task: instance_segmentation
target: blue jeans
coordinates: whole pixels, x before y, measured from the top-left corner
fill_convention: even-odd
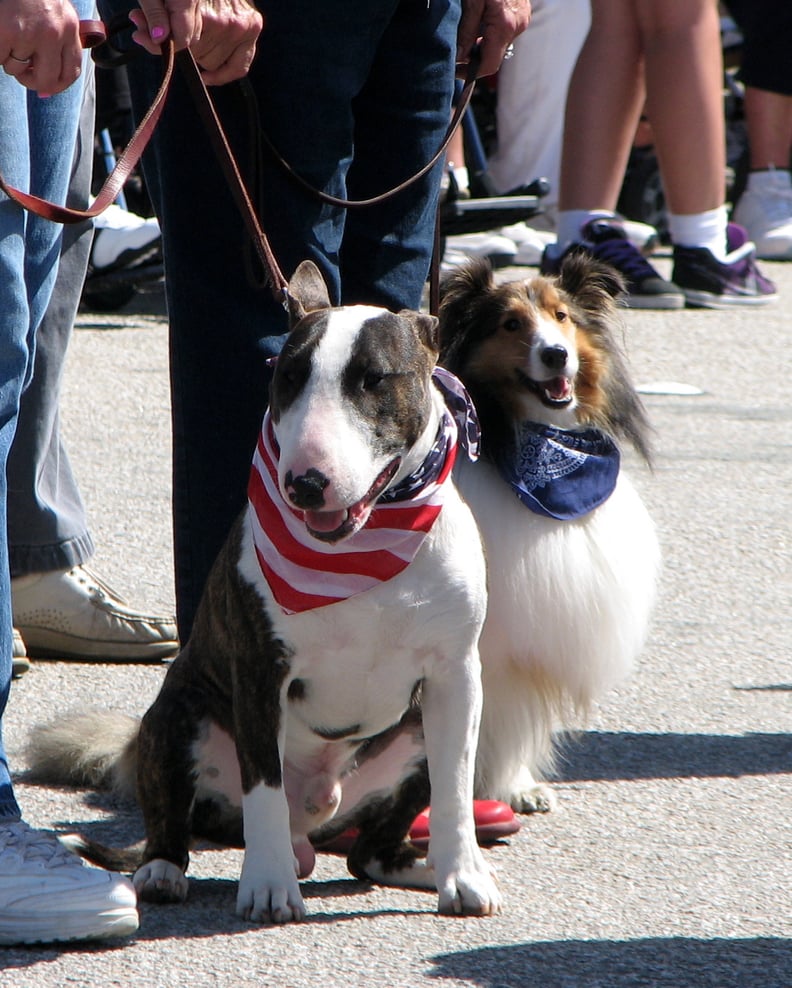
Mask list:
[[[33,378],[22,397],[14,440],[8,460],[7,531],[11,577],[66,569],[87,562],[95,552],[83,503],[60,432],[60,396],[67,351],[81,297],[93,236],[93,224],[91,220],[64,227],[57,274],[49,303],[36,332]],[[94,121],[94,72],[89,61],[83,82],[83,99],[73,168],[66,203],[74,208],[87,208],[93,163]]]
[[[251,110],[238,83],[213,90],[213,96],[280,266],[287,278],[302,259],[313,258],[325,272],[335,301],[376,303],[393,308],[418,307],[430,263],[441,163],[421,181],[381,206],[344,210],[323,204],[297,187],[259,146],[255,131],[260,125],[297,172],[324,191],[355,199],[370,197],[402,182],[433,157],[449,124],[460,0],[274,0],[261,4],[268,19],[249,78],[258,105]],[[188,93],[177,78],[144,166],[163,232],[170,333],[174,458],[174,526],[177,611],[181,639],[185,641],[211,564],[245,502],[250,461],[269,393],[267,358],[279,351],[287,329],[285,313],[266,287],[246,233]],[[140,55],[127,66],[137,115],[148,106],[161,73],[160,59]],[[128,0],[104,0],[103,16],[127,7]]]
[[[47,307],[57,271],[62,227],[25,212],[0,192],[0,820],[18,820],[19,812],[12,788],[2,736],[2,716],[9,698],[12,664],[12,622],[6,524],[7,483],[6,466],[15,431],[21,395],[32,374],[35,333]],[[0,170],[11,185],[58,202],[65,202],[83,93],[81,80],[62,93],[43,100],[0,71]],[[93,4],[82,0],[75,5],[81,18],[90,17]]]

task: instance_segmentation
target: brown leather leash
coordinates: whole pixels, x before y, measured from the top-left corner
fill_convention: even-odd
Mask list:
[[[91,206],[85,210],[65,207],[14,188],[0,174],[0,188],[13,200],[26,209],[42,217],[64,224],[72,224],[96,217],[115,201],[121,189],[140,158],[159,120],[170,85],[173,72],[175,51],[172,43],[162,47],[165,67],[162,82],[154,100]],[[80,21],[80,36],[84,48],[92,48],[106,41],[106,27],[99,21]]]
[[[269,243],[261,227],[252,202],[208,90],[192,55],[187,49],[177,54],[176,59],[184,75],[199,113],[202,118],[229,187],[252,239],[276,299],[288,305],[288,284],[277,264]],[[475,83],[479,61],[478,52],[474,51],[467,67],[464,85],[444,138],[437,152],[420,170],[398,185],[376,196],[360,200],[351,200],[333,196],[318,189],[302,178],[282,156],[263,131],[258,131],[260,136],[276,161],[296,184],[320,201],[341,208],[357,208],[378,204],[398,194],[427,174],[444,155],[469,103]],[[439,236],[436,231],[430,282],[430,309],[435,315],[439,305]]]
[[[440,147],[430,160],[418,171],[395,187],[373,197],[357,200],[351,200],[334,196],[317,189],[299,175],[283,157],[263,130],[260,135],[266,146],[277,162],[289,176],[295,182],[310,194],[324,203],[343,208],[352,208],[376,205],[388,200],[409,187],[428,173],[444,155],[459,125],[470,101],[475,83],[480,62],[480,54],[477,48],[471,53],[471,59],[467,64],[462,92],[451,117],[449,125]]]
[[[10,186],[0,173],[0,189],[25,209],[55,222],[73,224],[98,216],[114,201],[139,160],[159,121],[172,80],[174,65],[178,63],[206,128],[225,178],[266,273],[270,287],[276,300],[288,307],[288,283],[276,261],[267,237],[260,224],[256,212],[213,102],[193,56],[189,49],[176,53],[172,40],[163,45],[164,71],[159,89],[150,107],[90,207],[84,210],[58,205]],[[416,173],[395,187],[379,195],[363,200],[348,200],[330,195],[309,184],[282,157],[266,135],[260,134],[276,160],[296,183],[323,202],[342,208],[364,207],[380,203],[396,195],[427,174],[444,155],[469,103],[475,83],[478,59],[475,52],[467,68],[464,86],[444,138],[436,154]],[[83,47],[93,47],[107,40],[105,27],[100,21],[81,21],[80,32]],[[437,284],[439,277],[438,238],[436,235],[430,296],[432,312],[436,312]]]
[[[271,290],[276,300],[288,308],[289,295],[288,283],[279,266],[270,245],[269,241],[260,224],[256,211],[238,167],[236,160],[213,102],[193,56],[188,48],[177,53],[176,60],[181,70],[206,129],[226,181],[264,269]]]

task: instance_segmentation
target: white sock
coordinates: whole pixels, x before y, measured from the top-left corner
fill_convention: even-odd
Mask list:
[[[768,169],[750,172],[747,181],[747,190],[759,194],[782,189],[792,189],[792,173],[787,169],[770,166]]]
[[[680,215],[676,214],[669,214],[669,231],[672,242],[675,246],[681,246],[697,248],[706,248],[720,261],[724,261],[727,255],[727,238],[728,210],[725,204],[720,207],[701,213]]]
[[[562,252],[570,245],[581,241],[581,230],[586,223],[595,218],[615,218],[615,213],[607,210],[564,210],[557,213],[557,251]]]

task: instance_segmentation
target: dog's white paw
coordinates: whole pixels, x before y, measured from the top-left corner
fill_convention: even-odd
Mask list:
[[[511,776],[510,781],[504,786],[505,792],[510,795],[501,797],[509,804],[514,812],[525,814],[550,812],[556,809],[557,799],[553,789],[548,784],[538,781],[527,766],[521,765]]]
[[[361,865],[367,879],[375,883],[387,886],[428,890],[435,890],[437,886],[433,870],[427,866],[427,862],[423,859],[415,860],[411,864],[395,869],[386,869],[379,860],[373,858]]]
[[[295,871],[278,874],[243,866],[237,897],[236,915],[254,922],[282,924],[290,922],[298,922],[305,918],[306,912]]]
[[[549,785],[542,783],[535,783],[529,787],[519,788],[513,792],[510,801],[511,808],[516,812],[521,814],[546,813],[554,811],[557,807],[557,798],[554,791]]]
[[[435,872],[439,896],[438,903],[438,912],[443,915],[476,916],[490,916],[499,913],[502,908],[502,896],[492,871],[481,858],[479,863],[472,862],[453,869],[443,876]]]
[[[497,914],[502,909],[502,897],[495,878],[494,870],[490,867],[477,843],[464,841],[459,849],[431,843],[427,863],[434,873],[438,897],[438,912],[445,915],[486,916]]]
[[[133,877],[133,884],[140,899],[151,902],[168,903],[179,903],[185,901],[188,891],[188,881],[184,873],[177,865],[162,859],[154,859],[141,866],[135,873]]]
[[[435,888],[439,894],[438,910],[441,914],[458,915],[492,915],[501,911],[502,897],[495,880],[493,871],[487,864],[479,849],[476,847],[462,857],[463,863],[452,857],[450,866],[437,870],[427,859],[414,860],[410,865],[395,869],[386,869],[378,859],[372,858],[362,866],[367,878],[376,883],[389,886],[430,890]]]

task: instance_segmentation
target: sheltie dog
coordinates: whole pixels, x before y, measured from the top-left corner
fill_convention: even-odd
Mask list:
[[[476,796],[504,800],[519,812],[546,811],[555,805],[552,791],[539,781],[553,767],[557,732],[575,725],[596,700],[629,673],[645,643],[658,580],[659,550],[655,529],[644,505],[620,464],[619,443],[630,443],[645,461],[650,462],[649,422],[631,381],[618,339],[621,327],[618,300],[625,288],[616,270],[582,254],[566,260],[557,278],[538,277],[498,285],[486,262],[472,262],[444,282],[441,305],[441,363],[463,381],[477,407],[482,431],[482,458],[475,463],[459,463],[456,481],[480,528],[487,558],[488,610],[480,642],[484,695],[483,717],[476,764]]]

